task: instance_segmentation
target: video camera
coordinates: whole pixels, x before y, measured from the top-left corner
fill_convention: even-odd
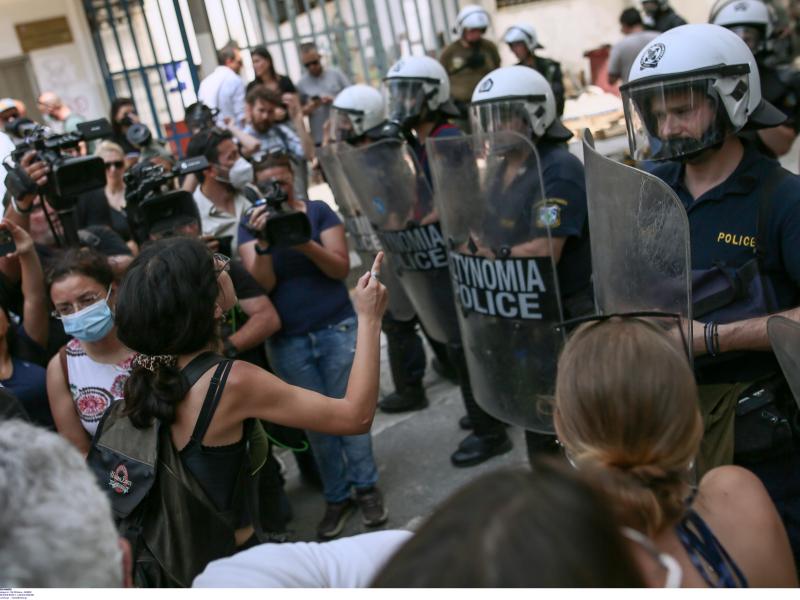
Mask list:
[[[126,190],[125,194],[129,226],[136,242],[141,244],[148,240],[151,233],[158,233],[160,237],[167,237],[173,234],[175,228],[200,220],[196,205],[190,192],[165,190],[164,186],[175,178],[204,170],[209,166],[206,157],[200,156],[181,160],[171,171],[147,161],[139,163],[130,169],[124,176]]]
[[[311,227],[307,215],[303,212],[296,211],[287,207],[288,196],[278,181],[272,179],[266,186],[264,196],[254,201],[252,206],[245,211],[245,216],[248,221],[254,210],[259,207],[266,206],[268,217],[263,229],[256,229],[246,225],[247,229],[258,239],[267,241],[272,248],[284,248],[304,243],[310,240],[311,234]]]
[[[56,133],[43,126],[24,118],[18,118],[6,124],[6,132],[23,141],[18,143],[11,155],[17,166],[10,169],[6,179],[6,186],[14,197],[40,192],[54,209],[60,212],[72,209],[79,196],[87,192],[105,187],[106,182],[104,161],[100,157],[88,156],[73,156],[62,152],[68,149],[77,148],[81,142],[109,137],[113,132],[107,118],[77,124],[78,131],[73,133]],[[37,154],[35,160],[45,161],[50,169],[47,183],[41,190],[37,189],[24,172],[18,165],[23,155],[33,149]]]

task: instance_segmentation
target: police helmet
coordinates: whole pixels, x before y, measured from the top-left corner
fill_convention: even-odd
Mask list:
[[[768,43],[773,34],[773,28],[771,16],[767,5],[759,0],[729,0],[728,2],[713,8],[708,22],[730,29],[744,40],[754,54],[768,51]]]
[[[709,24],[692,24],[678,27],[661,34],[644,47],[633,63],[627,83],[621,87],[631,152],[635,159],[670,160],[687,159],[723,142],[726,136],[747,127],[751,129],[778,126],[787,118],[772,105],[762,99],[758,69],[754,56],[742,39],[726,28]]]
[[[555,98],[551,87],[547,80],[536,70],[523,66],[510,66],[497,69],[484,76],[474,90],[471,101],[471,112],[474,131],[490,132],[512,130],[530,137],[541,138],[545,137],[566,142],[573,134],[563,126],[557,117]]]
[[[385,109],[383,96],[379,91],[367,85],[357,84],[346,88],[338,94],[332,104],[331,117],[331,133],[337,142],[354,142],[366,135],[372,137],[372,133],[377,133],[385,121]]]
[[[533,27],[527,24],[518,24],[509,28],[504,35],[504,41],[508,44],[519,42],[524,42],[531,53],[535,50],[545,48],[539,43],[537,35]]]
[[[397,61],[389,70],[383,81],[385,94],[388,120],[410,127],[418,120],[425,110],[432,112],[439,111],[449,116],[458,117],[460,113],[450,100],[450,86],[448,76],[443,66],[436,60],[427,56],[410,56]]]
[[[454,27],[453,32],[460,37],[466,29],[480,29],[484,30],[488,28],[490,24],[490,18],[488,12],[480,6],[476,5],[465,5],[459,12],[456,18],[456,22]]]

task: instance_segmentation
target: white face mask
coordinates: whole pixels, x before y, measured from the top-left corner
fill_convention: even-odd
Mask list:
[[[668,588],[680,588],[682,580],[682,569],[679,563],[672,555],[660,552],[648,537],[636,530],[628,527],[621,527],[621,533],[625,537],[642,547],[652,558],[656,560],[666,573],[665,581],[663,587]]]
[[[228,170],[227,178],[217,176],[217,180],[229,184],[237,190],[242,190],[247,185],[252,183],[254,179],[254,172],[252,164],[242,157],[239,157],[232,166]]]

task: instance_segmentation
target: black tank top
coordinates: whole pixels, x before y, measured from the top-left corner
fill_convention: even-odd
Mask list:
[[[192,360],[183,372],[188,373],[195,364],[195,368],[210,363],[209,367],[199,371],[195,381],[217,362],[218,366],[212,378],[194,429],[189,442],[178,452],[182,462],[195,478],[219,511],[227,511],[232,509],[236,482],[246,451],[246,437],[233,444],[213,447],[203,445],[202,440],[206,433],[217,407],[233,362],[212,353],[204,353]],[[190,387],[195,383],[190,380],[186,382]]]

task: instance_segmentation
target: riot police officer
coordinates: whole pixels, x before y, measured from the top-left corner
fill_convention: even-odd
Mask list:
[[[701,406],[706,430],[698,461],[699,472],[734,460],[734,441],[743,442],[744,427],[773,441],[769,421],[733,420],[748,398],[774,398],[768,411],[792,410],[794,402],[783,405],[772,384],[782,379],[767,338],[766,316],[779,312],[794,319],[800,319],[800,255],[795,251],[800,241],[800,179],[736,134],[746,128],[755,130],[780,126],[787,118],[762,97],[756,60],[744,41],[724,27],[697,24],[669,30],[648,44],[637,58],[622,90],[632,156],[659,161],[649,169],[672,188],[686,209],[690,229],[694,311],[693,346]],[[784,503],[787,528],[797,556],[798,531],[791,523],[798,523],[797,491],[789,488],[799,478],[793,457],[768,443],[760,450],[773,457],[766,461],[750,458],[747,465],[761,477],[774,500]]]
[[[422,409],[429,405],[422,383],[426,365],[426,357],[422,341],[417,332],[417,319],[412,306],[391,268],[385,268],[384,283],[390,291],[389,308],[384,315],[382,327],[387,339],[388,355],[395,391],[379,401],[379,409],[388,413]],[[363,146],[384,137],[385,109],[383,95],[377,90],[364,84],[356,84],[348,87],[338,94],[332,104],[330,126],[332,138],[336,144],[344,143],[354,146]],[[323,149],[320,160],[334,192],[335,198],[343,213],[346,227],[353,241],[357,252],[365,255],[365,264],[381,248],[368,220],[355,202],[348,198],[353,192],[349,189],[336,189],[347,186],[345,181],[336,181],[336,167],[329,162],[337,160],[333,150],[329,156]],[[442,356],[446,356],[446,348],[442,347],[438,349]],[[441,345],[434,340],[429,340],[432,344]]]
[[[644,13],[644,20],[647,28],[655,31],[664,32],[670,29],[686,24],[686,21],[676,13],[669,4],[669,0],[642,0],[642,8]]]
[[[544,48],[539,41],[535,29],[528,24],[518,23],[507,30],[504,36],[505,41],[518,60],[518,64],[532,68],[542,74],[549,84],[555,97],[556,109],[556,115],[560,118],[563,113],[565,101],[563,77],[560,62],[536,55],[535,50]]]
[[[431,57],[416,56],[402,59],[392,66],[384,79],[388,104],[386,133],[407,140],[404,144],[389,140],[342,154],[340,159],[365,213],[370,214],[389,259],[428,333],[436,340],[447,343],[450,358],[456,370],[469,421],[474,431],[462,441],[450,460],[457,467],[468,467],[509,451],[512,445],[503,424],[483,411],[474,400],[458,325],[451,278],[448,267],[447,248],[444,242],[430,191],[430,170],[424,144],[426,139],[462,135],[461,131],[447,120],[460,114],[451,101],[448,76],[443,66]],[[380,181],[362,176],[365,169],[380,170]]]
[[[492,202],[485,227],[485,236],[490,246],[505,242],[510,247],[510,256],[538,256],[551,251],[557,265],[558,285],[565,318],[573,318],[593,312],[594,306],[591,285],[591,264],[584,171],[579,159],[568,151],[566,143],[573,135],[557,118],[554,92],[547,80],[538,72],[522,66],[510,66],[493,71],[479,83],[472,97],[473,130],[477,132],[492,132],[513,131],[531,140],[537,151],[540,169],[528,168],[507,156],[505,170],[518,173],[508,184],[491,192]],[[526,436],[529,454],[554,447],[554,438],[527,431]],[[530,233],[532,227],[547,225],[551,240],[537,238]],[[535,189],[541,184],[545,197],[537,204]],[[519,243],[534,237],[532,241]]]
[[[756,135],[759,148],[774,157],[788,153],[800,128],[800,74],[787,66],[780,67],[770,66],[769,61],[773,31],[772,17],[766,4],[758,0],[736,0],[724,5],[711,15],[710,22],[728,28],[742,38],[755,56],[759,73],[762,97],[783,112],[787,118],[787,122],[774,128],[760,129]]]

